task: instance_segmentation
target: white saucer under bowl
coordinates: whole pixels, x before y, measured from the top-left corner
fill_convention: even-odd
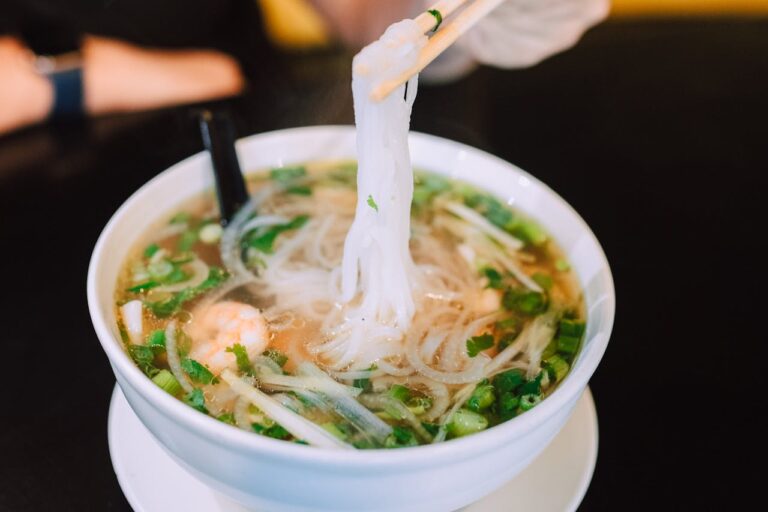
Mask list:
[[[115,473],[128,501],[136,512],[163,512],[181,510],[188,512],[247,512],[245,508],[212,491],[179,466],[163,449],[134,413],[119,387],[115,386],[110,405],[108,428],[109,447]],[[462,512],[510,512],[521,511],[554,512],[575,511],[582,499],[591,480],[597,456],[598,438],[597,416],[592,396],[588,387],[579,400],[569,421],[536,460],[510,482],[481,500],[463,509]]]

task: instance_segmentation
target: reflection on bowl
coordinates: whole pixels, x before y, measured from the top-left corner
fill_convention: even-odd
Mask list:
[[[194,411],[155,386],[132,362],[121,346],[113,305],[115,285],[125,255],[145,231],[146,227],[192,197],[213,186],[209,157],[200,153],[170,168],[145,185],[120,208],[104,230],[93,253],[88,278],[88,299],[93,324],[123,392],[138,416],[174,459],[206,484],[237,501],[260,510],[281,511],[439,511],[454,510],[477,499],[508,481],[536,457],[564,424],[606,349],[613,321],[615,300],[610,268],[595,237],[573,209],[544,184],[510,164],[476,149],[435,137],[412,132],[410,139],[413,166],[457,178],[493,193],[537,220],[557,241],[571,263],[583,290],[588,323],[584,345],[568,377],[546,400],[526,414],[478,434],[440,444],[396,450],[334,451],[282,442],[243,432]],[[277,167],[313,160],[338,160],[355,158],[355,133],[353,127],[314,127],[279,131],[254,136],[239,142],[238,151],[243,169]]]

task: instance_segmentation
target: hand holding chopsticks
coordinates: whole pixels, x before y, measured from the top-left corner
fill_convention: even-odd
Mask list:
[[[385,98],[398,87],[406,82],[415,74],[421,71],[459,38],[480,20],[506,0],[441,0],[424,13],[413,19],[425,32],[436,31],[432,36],[419,54],[416,64],[396,77],[381,83],[372,90],[371,97],[374,101],[379,101]],[[454,19],[443,25],[443,20],[465,4],[469,4]]]

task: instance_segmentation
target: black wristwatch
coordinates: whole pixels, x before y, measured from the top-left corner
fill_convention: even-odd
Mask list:
[[[31,60],[32,64],[37,73],[49,80],[53,88],[53,106],[49,115],[49,119],[70,119],[83,117],[84,111],[82,57],[79,50],[58,55],[41,55],[31,54]]]

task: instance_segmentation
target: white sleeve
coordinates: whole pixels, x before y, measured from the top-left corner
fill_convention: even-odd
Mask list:
[[[504,68],[515,68],[531,66],[547,58],[576,44],[585,31],[606,17],[610,7],[610,0],[508,0],[480,22],[461,39],[457,43],[481,63]]]
[[[426,81],[439,82],[452,80],[469,72],[476,62],[502,68],[520,68],[535,65],[550,56],[573,46],[588,29],[605,18],[610,10],[610,0],[507,0],[474,27],[425,70],[424,77]],[[431,5],[436,0],[422,0],[422,5]]]

